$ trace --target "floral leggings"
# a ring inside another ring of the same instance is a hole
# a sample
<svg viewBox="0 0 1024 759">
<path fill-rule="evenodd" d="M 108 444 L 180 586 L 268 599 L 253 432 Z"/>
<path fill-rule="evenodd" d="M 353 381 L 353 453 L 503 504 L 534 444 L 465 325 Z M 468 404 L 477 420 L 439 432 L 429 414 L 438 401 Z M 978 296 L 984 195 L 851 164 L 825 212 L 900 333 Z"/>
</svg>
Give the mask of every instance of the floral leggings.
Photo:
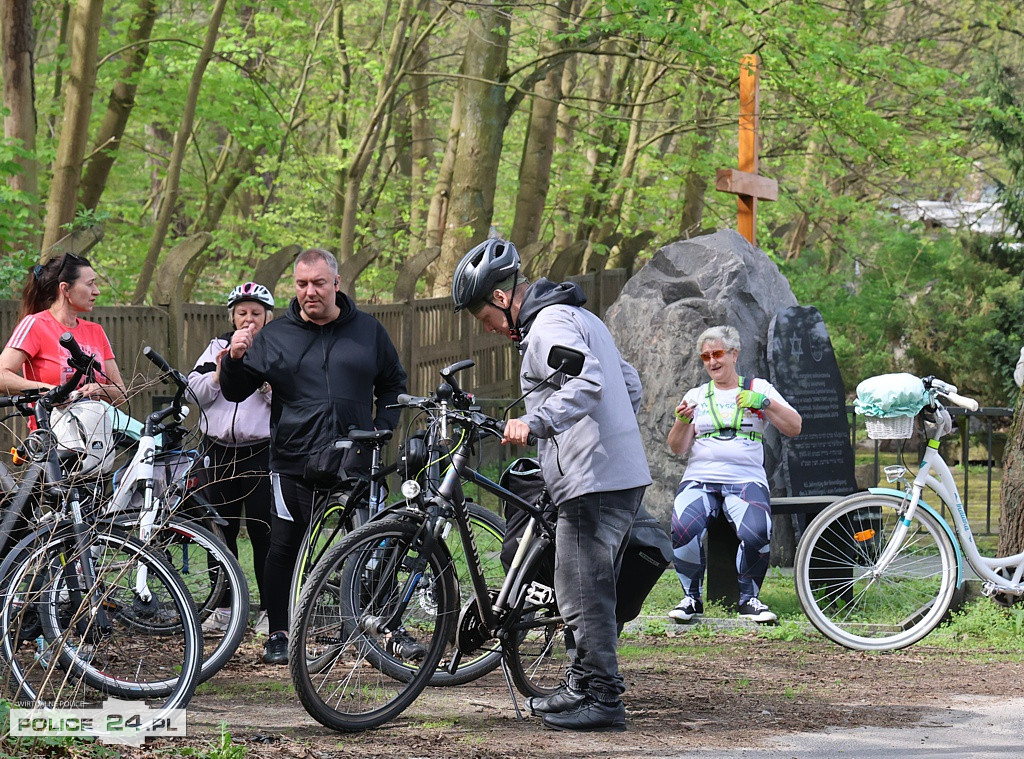
<svg viewBox="0 0 1024 759">
<path fill-rule="evenodd" d="M 684 480 L 680 484 L 674 503 L 672 519 L 672 534 L 675 568 L 685 594 L 696 599 L 701 599 L 706 560 L 703 542 L 709 520 L 717 515 L 723 509 L 728 520 L 735 529 L 740 542 L 737 552 L 736 563 L 741 604 L 758 595 L 769 565 L 771 518 L 769 494 L 764 486 L 755 482 L 734 484 L 708 483 Z"/>
</svg>

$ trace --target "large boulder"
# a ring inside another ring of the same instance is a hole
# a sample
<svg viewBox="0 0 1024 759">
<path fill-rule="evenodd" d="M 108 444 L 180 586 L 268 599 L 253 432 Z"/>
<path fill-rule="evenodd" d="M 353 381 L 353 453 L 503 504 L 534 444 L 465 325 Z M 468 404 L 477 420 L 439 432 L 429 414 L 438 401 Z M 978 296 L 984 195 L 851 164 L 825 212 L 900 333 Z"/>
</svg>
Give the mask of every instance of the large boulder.
<svg viewBox="0 0 1024 759">
<path fill-rule="evenodd" d="M 676 488 L 686 463 L 670 452 L 664 440 L 674 421 L 674 408 L 687 390 L 709 380 L 698 355 L 697 338 L 708 327 L 725 324 L 738 328 L 741 338 L 738 368 L 741 375 L 768 378 L 767 339 L 769 324 L 778 311 L 798 304 L 788 283 L 768 256 L 731 229 L 713 234 L 673 243 L 659 250 L 645 267 L 629 280 L 606 316 L 606 321 L 624 357 L 638 370 L 644 387 L 644 400 L 638 417 L 653 479 L 644 502 L 649 511 L 668 524 Z M 766 436 L 766 465 L 773 491 L 782 493 L 781 446 L 777 434 Z"/>
</svg>

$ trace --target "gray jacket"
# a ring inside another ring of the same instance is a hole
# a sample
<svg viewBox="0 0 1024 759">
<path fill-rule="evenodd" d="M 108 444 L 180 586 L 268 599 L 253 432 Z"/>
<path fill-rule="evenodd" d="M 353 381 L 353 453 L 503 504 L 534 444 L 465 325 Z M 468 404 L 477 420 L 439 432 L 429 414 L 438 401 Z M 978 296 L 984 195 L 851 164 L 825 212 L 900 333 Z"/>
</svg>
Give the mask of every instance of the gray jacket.
<svg viewBox="0 0 1024 759">
<path fill-rule="evenodd" d="M 586 297 L 574 283 L 557 284 L 542 278 L 528 288 L 518 319 L 524 336 L 519 348 L 522 354 L 520 377 L 522 392 L 530 390 L 552 373 L 546 362 L 550 348 L 557 344 L 581 350 L 585 357 L 583 371 L 577 378 L 558 374 L 526 398 L 526 412 L 521 418 L 539 439 L 538 452 L 546 484 L 556 504 L 585 494 L 626 489 L 650 485 L 651 478 L 636 418 L 643 390 L 636 370 L 622 358 L 606 326 L 598 317 L 581 307 Z"/>
</svg>

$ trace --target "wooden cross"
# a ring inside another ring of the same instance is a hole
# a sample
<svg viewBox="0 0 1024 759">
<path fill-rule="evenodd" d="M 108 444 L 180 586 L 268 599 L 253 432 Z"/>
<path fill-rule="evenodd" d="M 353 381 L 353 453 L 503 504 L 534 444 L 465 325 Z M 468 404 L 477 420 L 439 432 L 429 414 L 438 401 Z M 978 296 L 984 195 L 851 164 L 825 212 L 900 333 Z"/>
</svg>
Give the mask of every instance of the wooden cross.
<svg viewBox="0 0 1024 759">
<path fill-rule="evenodd" d="M 755 55 L 746 55 L 741 58 L 740 80 L 740 101 L 738 169 L 721 169 L 716 172 L 716 190 L 738 195 L 738 218 L 737 229 L 751 244 L 756 246 L 757 200 L 776 201 L 778 196 L 778 185 L 776 181 L 758 174 L 760 141 L 759 124 L 759 84 L 758 77 L 759 57 Z"/>
</svg>

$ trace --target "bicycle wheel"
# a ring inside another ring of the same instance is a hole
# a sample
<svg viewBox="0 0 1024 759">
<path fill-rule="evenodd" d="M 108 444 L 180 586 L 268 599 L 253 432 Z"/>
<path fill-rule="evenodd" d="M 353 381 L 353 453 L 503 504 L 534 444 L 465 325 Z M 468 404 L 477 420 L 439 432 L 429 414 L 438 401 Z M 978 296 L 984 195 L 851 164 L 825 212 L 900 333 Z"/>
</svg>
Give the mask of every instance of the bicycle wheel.
<svg viewBox="0 0 1024 759">
<path fill-rule="evenodd" d="M 148 543 L 173 567 L 186 586 L 195 604 L 200 622 L 204 622 L 219 608 L 230 608 L 225 630 L 203 630 L 203 662 L 198 683 L 205 682 L 218 672 L 236 652 L 247 630 L 249 609 L 249 587 L 243 570 L 237 559 L 222 541 L 197 522 L 176 516 L 172 516 L 157 526 Z M 119 517 L 118 524 L 124 527 L 137 524 L 138 514 Z"/>
<path fill-rule="evenodd" d="M 296 691 L 306 710 L 323 725 L 338 731 L 357 731 L 379 726 L 403 712 L 427 685 L 449 639 L 458 611 L 458 596 L 449 556 L 440 543 L 426 554 L 419 539 L 421 523 L 388 519 L 370 523 L 348 535 L 319 561 L 301 594 L 298 611 L 292 623 L 289 645 L 289 664 Z M 411 677 L 394 678 L 380 663 L 382 652 L 416 662 L 418 667 Z M 422 590 L 433 595 L 432 604 L 423 604 L 415 597 Z"/>
<path fill-rule="evenodd" d="M 5 631 L 2 644 L 10 678 L 23 698 L 33 703 L 97 702 L 86 690 L 86 685 L 102 694 L 128 698 L 163 699 L 158 709 L 184 708 L 193 694 L 201 666 L 202 639 L 198 619 L 189 594 L 173 569 L 156 553 L 129 538 L 112 533 L 90 533 L 85 550 L 80 552 L 69 528 L 38 532 L 36 540 L 25 540 L 4 561 L 4 600 L 0 608 L 0 623 Z M 42 633 L 33 641 L 23 641 L 18 628 L 38 620 Z M 140 573 L 144 568 L 146 576 L 144 584 Z"/>
<path fill-rule="evenodd" d="M 517 603 L 511 610 L 502 633 L 502 648 L 511 678 L 517 689 L 527 697 L 545 697 L 558 689 L 565 677 L 575 649 L 572 633 L 566 626 L 559 612 L 551 579 L 543 576 L 550 567 L 550 556 L 554 549 L 553 544 L 539 545 L 530 552 L 524 565 Z"/>
<path fill-rule="evenodd" d="M 330 548 L 338 543 L 353 528 L 350 511 L 347 507 L 348 499 L 346 493 L 340 498 L 331 500 L 324 509 L 323 515 L 313 519 L 304 534 L 301 548 L 293 569 L 290 595 L 289 618 L 293 617 L 296 611 L 302 588 L 316 564 Z"/>
<path fill-rule="evenodd" d="M 505 524 L 503 519 L 481 505 L 469 502 L 469 523 L 488 588 L 500 589 L 506 573 L 501 561 L 501 550 L 505 532 Z M 430 685 L 437 687 L 450 687 L 464 684 L 479 678 L 494 670 L 501 662 L 501 651 L 498 645 L 486 646 L 461 658 L 455 673 L 449 673 L 448 668 L 455 652 L 454 639 L 447 647 L 435 673 L 431 676 Z M 458 530 L 453 528 L 446 541 L 452 560 L 460 594 L 460 606 L 464 608 L 474 597 L 473 586 L 470 577 L 469 560 Z M 421 603 L 429 597 L 421 594 Z M 403 662 L 395 661 L 396 665 L 403 666 Z"/>
<path fill-rule="evenodd" d="M 896 528 L 903 519 L 906 500 L 860 493 L 830 505 L 810 524 L 800 542 L 795 561 L 795 585 L 802 608 L 816 628 L 836 643 L 855 650 L 889 650 L 903 648 L 920 640 L 939 624 L 951 604 L 957 580 L 957 560 L 954 545 L 939 520 L 919 506 L 899 546 L 890 545 Z M 896 551 L 885 568 L 878 568 L 878 561 L 887 550 Z"/>
</svg>

